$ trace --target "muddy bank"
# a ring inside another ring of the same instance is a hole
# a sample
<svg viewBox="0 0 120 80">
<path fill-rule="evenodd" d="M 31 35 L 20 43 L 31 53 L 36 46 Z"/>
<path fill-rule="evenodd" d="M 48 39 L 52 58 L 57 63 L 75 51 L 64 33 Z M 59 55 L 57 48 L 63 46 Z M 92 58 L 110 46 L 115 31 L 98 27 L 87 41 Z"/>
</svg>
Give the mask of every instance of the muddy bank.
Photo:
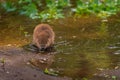
<svg viewBox="0 0 120 80">
<path fill-rule="evenodd" d="M 4 46 L 0 47 L 0 80 L 71 80 L 70 78 L 64 77 L 52 76 L 45 74 L 44 73 L 44 69 L 46 68 L 50 68 L 48 67 L 52 64 L 54 57 L 54 53 L 37 54 L 35 53 L 26 51 L 21 48 L 11 47 L 13 46 L 9 47 L 7 46 L 3 47 Z"/>
<path fill-rule="evenodd" d="M 98 73 L 97 73 L 95 77 L 89 80 L 120 80 L 120 69 L 115 69 L 117 70 L 111 69 L 113 70 L 104 70 Z"/>
</svg>

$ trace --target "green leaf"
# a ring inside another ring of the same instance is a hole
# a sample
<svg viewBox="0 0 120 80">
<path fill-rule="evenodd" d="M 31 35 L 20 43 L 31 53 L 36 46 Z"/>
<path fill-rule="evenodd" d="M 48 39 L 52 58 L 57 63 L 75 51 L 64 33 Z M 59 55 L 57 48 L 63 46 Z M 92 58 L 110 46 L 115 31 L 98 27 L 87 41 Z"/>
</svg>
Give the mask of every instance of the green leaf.
<svg viewBox="0 0 120 80">
<path fill-rule="evenodd" d="M 50 75 L 55 76 L 59 75 L 57 74 L 53 71 L 51 71 L 46 68 L 45 67 L 44 73 Z"/>
<path fill-rule="evenodd" d="M 117 77 L 116 76 L 112 76 L 112 79 L 115 80 L 116 80 Z"/>
<path fill-rule="evenodd" d="M 4 2 L 0 5 L 8 12 L 11 12 L 16 10 L 16 7 L 12 5 L 14 5 L 14 4 L 10 2 Z"/>
</svg>

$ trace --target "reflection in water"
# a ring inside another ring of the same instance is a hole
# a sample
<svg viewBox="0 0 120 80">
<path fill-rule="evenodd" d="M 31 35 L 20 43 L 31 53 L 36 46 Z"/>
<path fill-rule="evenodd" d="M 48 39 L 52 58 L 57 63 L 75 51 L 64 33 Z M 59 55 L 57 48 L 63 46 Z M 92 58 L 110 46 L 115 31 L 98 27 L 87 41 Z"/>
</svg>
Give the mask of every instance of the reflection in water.
<svg viewBox="0 0 120 80">
<path fill-rule="evenodd" d="M 58 55 L 56 55 L 56 59 L 54 65 L 53 63 L 52 68 L 56 68 L 55 69 L 60 71 L 62 76 L 66 75 L 75 78 L 90 77 L 95 75 L 96 73 L 97 72 L 106 69 L 113 69 L 117 66 L 120 66 L 120 65 L 117 64 L 120 62 L 119 56 L 114 55 L 114 53 L 118 50 L 120 49 L 116 48 L 118 49 L 111 49 L 108 47 L 120 47 L 118 46 L 112 46 L 119 42 L 120 39 L 117 37 L 118 38 L 114 38 L 119 35 L 119 31 L 117 33 L 115 30 L 119 30 L 120 28 L 119 27 L 120 24 L 118 23 L 114 30 L 114 24 L 116 24 L 115 20 L 114 23 L 108 22 L 103 22 L 103 23 L 96 19 L 94 20 L 93 20 L 89 18 L 87 19 L 80 19 L 73 21 L 75 20 L 68 19 L 67 21 L 67 19 L 54 22 L 54 23 L 57 23 L 52 25 L 58 26 L 57 27 L 56 31 L 57 35 L 62 36 L 62 39 L 58 39 L 58 41 L 61 40 L 65 40 L 69 42 L 71 44 L 66 45 L 62 45 L 57 48 L 60 51 Z M 60 34 L 61 33 L 63 34 Z"/>
<path fill-rule="evenodd" d="M 83 18 L 75 19 L 71 18 L 63 19 L 56 20 L 52 22 L 49 23 L 53 26 L 55 26 L 53 28 L 57 36 L 56 37 L 56 44 L 58 43 L 62 43 L 55 46 L 58 54 L 55 55 L 55 61 L 51 67 L 52 68 L 58 71 L 60 71 L 60 76 L 67 76 L 80 79 L 84 77 L 92 78 L 95 74 L 101 70 L 108 69 L 112 69 L 116 67 L 116 66 L 120 66 L 118 63 L 120 63 L 120 57 L 119 59 L 120 54 L 115 54 L 118 53 L 119 53 L 120 47 L 119 43 L 118 45 L 120 38 L 120 23 L 116 20 L 112 21 L 112 19 L 111 18 L 110 22 L 102 23 L 99 19 L 91 17 L 89 18 Z M 38 21 L 35 21 L 24 18 L 22 18 L 18 16 L 10 16 L 3 19 L 2 24 L 0 21 L 0 45 L 10 45 L 21 46 L 30 43 L 32 39 L 32 32 L 35 25 L 38 24 Z M 18 20 L 16 20 L 16 17 L 17 17 Z"/>
</svg>

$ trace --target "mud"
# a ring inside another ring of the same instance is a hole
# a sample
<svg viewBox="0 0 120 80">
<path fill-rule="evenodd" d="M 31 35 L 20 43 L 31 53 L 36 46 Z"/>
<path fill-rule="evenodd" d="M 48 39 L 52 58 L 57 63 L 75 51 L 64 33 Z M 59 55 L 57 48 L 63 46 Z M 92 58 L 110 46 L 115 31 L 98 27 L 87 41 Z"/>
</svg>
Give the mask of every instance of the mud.
<svg viewBox="0 0 120 80">
<path fill-rule="evenodd" d="M 52 52 L 53 53 L 41 53 L 43 54 L 39 53 L 38 54 L 31 52 L 25 51 L 24 49 L 15 47 L 13 46 L 1 46 L 0 49 L 0 80 L 71 80 L 70 78 L 64 77 L 53 76 L 45 74 L 44 71 L 45 68 L 49 68 L 49 67 L 54 61 L 54 55 L 56 55 Z"/>
<path fill-rule="evenodd" d="M 104 70 L 96 74 L 96 76 L 92 79 L 90 80 L 120 80 L 120 69 L 115 69 L 117 70 L 113 69 L 110 69 L 112 70 Z"/>
</svg>

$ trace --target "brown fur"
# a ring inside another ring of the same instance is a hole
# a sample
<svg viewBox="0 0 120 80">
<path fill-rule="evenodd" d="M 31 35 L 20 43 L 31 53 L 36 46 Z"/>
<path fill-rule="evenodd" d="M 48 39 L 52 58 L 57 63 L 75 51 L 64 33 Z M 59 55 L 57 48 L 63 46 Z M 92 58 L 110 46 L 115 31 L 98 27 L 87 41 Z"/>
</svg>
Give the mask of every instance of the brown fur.
<svg viewBox="0 0 120 80">
<path fill-rule="evenodd" d="M 39 48 L 39 50 L 43 49 L 44 48 L 45 49 L 53 46 L 54 42 L 55 35 L 51 27 L 49 26 L 51 25 L 45 24 L 40 24 L 36 26 L 33 33 L 33 44 Z"/>
</svg>

